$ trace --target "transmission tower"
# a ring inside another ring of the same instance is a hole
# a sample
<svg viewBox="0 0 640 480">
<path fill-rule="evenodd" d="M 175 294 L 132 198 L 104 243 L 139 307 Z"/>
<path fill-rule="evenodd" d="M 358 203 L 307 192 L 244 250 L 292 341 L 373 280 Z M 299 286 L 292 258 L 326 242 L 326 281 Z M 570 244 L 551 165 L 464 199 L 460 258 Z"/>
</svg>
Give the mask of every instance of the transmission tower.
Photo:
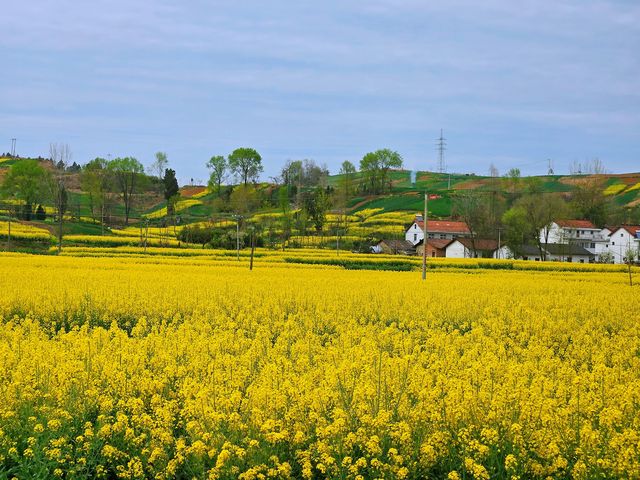
<svg viewBox="0 0 640 480">
<path fill-rule="evenodd" d="M 553 163 L 551 159 L 548 159 L 548 175 L 552 175 L 554 174 Z"/>
<path fill-rule="evenodd" d="M 12 138 L 11 141 L 11 156 L 13 157 L 15 156 L 16 138 Z"/>
<path fill-rule="evenodd" d="M 438 173 L 442 173 L 446 172 L 446 166 L 444 157 L 444 153 L 447 145 L 446 140 L 443 136 L 443 131 L 441 128 L 441 133 L 439 138 L 437 140 L 437 144 L 436 144 L 438 152 Z"/>
</svg>

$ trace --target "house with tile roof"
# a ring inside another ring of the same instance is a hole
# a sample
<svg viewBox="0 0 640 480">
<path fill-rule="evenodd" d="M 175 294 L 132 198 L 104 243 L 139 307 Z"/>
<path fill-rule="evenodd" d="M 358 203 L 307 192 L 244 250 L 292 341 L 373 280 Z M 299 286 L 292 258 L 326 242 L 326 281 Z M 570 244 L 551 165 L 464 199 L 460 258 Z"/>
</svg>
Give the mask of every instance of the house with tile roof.
<svg viewBox="0 0 640 480">
<path fill-rule="evenodd" d="M 470 230 L 464 222 L 445 220 L 427 220 L 427 235 L 429 239 L 439 239 L 446 240 L 470 236 Z M 414 222 L 405 230 L 405 239 L 411 242 L 414 246 L 424 239 L 424 223 L 422 215 L 416 215 Z"/>
<path fill-rule="evenodd" d="M 636 225 L 624 225 L 617 227 L 610 227 L 611 234 L 608 237 L 608 241 L 606 248 L 614 263 L 626 263 L 627 259 L 627 252 L 630 250 L 635 252 L 636 259 L 640 254 L 640 226 Z"/>
<path fill-rule="evenodd" d="M 566 244 L 576 245 L 585 249 L 597 259 L 601 254 L 607 250 L 608 238 L 608 231 L 603 231 L 588 220 L 576 219 L 570 219 L 568 220 L 556 220 L 540 231 L 540 241 L 542 245 L 568 245 Z"/>
</svg>

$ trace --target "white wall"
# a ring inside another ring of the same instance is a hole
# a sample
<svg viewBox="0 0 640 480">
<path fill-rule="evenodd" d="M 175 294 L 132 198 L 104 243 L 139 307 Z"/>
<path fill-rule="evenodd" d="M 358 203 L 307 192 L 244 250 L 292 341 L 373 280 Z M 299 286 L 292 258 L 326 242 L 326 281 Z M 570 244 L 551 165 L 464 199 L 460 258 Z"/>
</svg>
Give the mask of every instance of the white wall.
<svg viewBox="0 0 640 480">
<path fill-rule="evenodd" d="M 468 258 L 468 254 L 466 248 L 463 244 L 456 240 L 447 246 L 445 252 L 445 256 L 448 258 Z"/>
<path fill-rule="evenodd" d="M 410 242 L 415 246 L 418 243 L 424 238 L 424 234 L 423 229 L 419 227 L 417 223 L 414 222 L 405 233 L 405 239 Z"/>
<path fill-rule="evenodd" d="M 620 264 L 625 262 L 626 253 L 629 248 L 638 250 L 640 242 L 635 238 L 624 228 L 620 228 L 611 234 L 605 251 L 610 251 L 612 254 L 614 263 Z"/>
</svg>

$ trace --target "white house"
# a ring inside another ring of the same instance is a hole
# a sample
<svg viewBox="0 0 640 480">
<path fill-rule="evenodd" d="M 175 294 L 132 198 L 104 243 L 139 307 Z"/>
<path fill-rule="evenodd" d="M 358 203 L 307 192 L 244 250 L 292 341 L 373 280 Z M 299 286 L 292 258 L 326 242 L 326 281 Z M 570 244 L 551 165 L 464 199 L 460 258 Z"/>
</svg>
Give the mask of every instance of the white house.
<svg viewBox="0 0 640 480">
<path fill-rule="evenodd" d="M 614 263 L 625 263 L 628 249 L 629 250 L 635 251 L 636 255 L 640 254 L 640 226 L 623 225 L 617 228 L 610 229 L 613 230 L 609 236 L 606 250 L 611 254 Z"/>
<path fill-rule="evenodd" d="M 457 238 L 446 246 L 444 255 L 448 258 L 510 258 L 508 249 L 505 245 L 498 249 L 498 241 L 489 239 L 476 239 L 474 243 L 470 238 Z"/>
<path fill-rule="evenodd" d="M 540 240 L 542 244 L 570 244 L 579 246 L 585 249 L 596 257 L 607 250 L 608 238 L 608 230 L 604 231 L 597 227 L 587 220 L 556 220 L 547 227 L 543 228 L 540 233 Z"/>
<path fill-rule="evenodd" d="M 580 245 L 566 243 L 542 244 L 544 256 L 547 261 L 555 261 L 577 263 L 591 263 L 595 261 L 595 255 Z M 524 245 L 520 248 L 523 261 L 524 260 L 542 261 L 542 256 L 539 247 L 532 245 Z M 509 250 L 512 258 L 516 256 Z"/>
<path fill-rule="evenodd" d="M 460 237 L 466 237 L 471 234 L 465 222 L 437 220 L 428 220 L 427 224 L 428 234 L 428 238 L 433 239 L 452 239 Z M 414 246 L 424 239 L 424 224 L 422 215 L 417 215 L 411 226 L 405 231 L 405 239 L 411 242 Z"/>
</svg>

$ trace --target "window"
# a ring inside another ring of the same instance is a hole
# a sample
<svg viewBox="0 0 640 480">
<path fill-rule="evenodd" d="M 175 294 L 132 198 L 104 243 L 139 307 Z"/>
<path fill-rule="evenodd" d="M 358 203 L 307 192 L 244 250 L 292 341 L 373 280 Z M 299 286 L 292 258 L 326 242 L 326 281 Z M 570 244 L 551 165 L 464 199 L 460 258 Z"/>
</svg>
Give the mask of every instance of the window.
<svg viewBox="0 0 640 480">
<path fill-rule="evenodd" d="M 584 263 L 584 259 L 580 259 L 579 262 L 580 263 Z"/>
<path fill-rule="evenodd" d="M 590 248 L 595 248 L 595 243 L 593 242 L 589 245 L 591 245 Z"/>
<path fill-rule="evenodd" d="M 414 236 L 414 241 L 417 241 L 417 234 L 414 233 L 413 238 Z"/>
<path fill-rule="evenodd" d="M 572 257 L 567 257 L 566 261 L 570 263 L 572 262 Z"/>
<path fill-rule="evenodd" d="M 612 245 L 615 245 L 615 242 L 612 242 Z"/>
</svg>

